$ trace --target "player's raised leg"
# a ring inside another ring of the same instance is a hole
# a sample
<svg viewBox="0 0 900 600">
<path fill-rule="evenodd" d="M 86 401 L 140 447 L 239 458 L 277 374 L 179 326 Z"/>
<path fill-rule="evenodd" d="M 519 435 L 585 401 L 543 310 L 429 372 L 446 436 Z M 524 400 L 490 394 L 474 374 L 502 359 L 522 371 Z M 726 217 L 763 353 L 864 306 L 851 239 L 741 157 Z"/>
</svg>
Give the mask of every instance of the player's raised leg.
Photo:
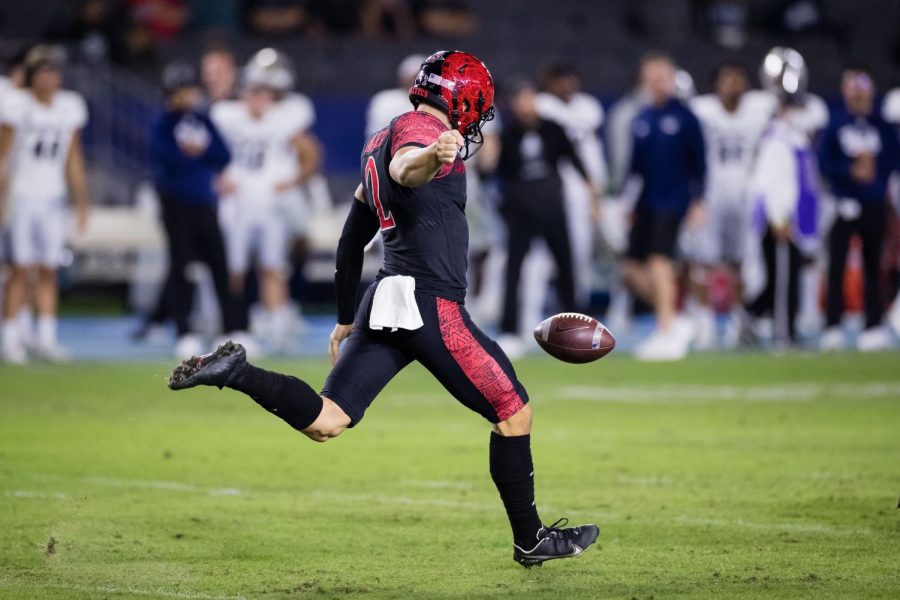
<svg viewBox="0 0 900 600">
<path fill-rule="evenodd" d="M 265 370 L 250 364 L 246 358 L 246 352 L 242 346 L 229 341 L 209 354 L 192 357 L 176 367 L 169 379 L 169 387 L 174 390 L 181 390 L 199 386 L 227 387 L 245 393 L 265 409 L 316 441 L 324 441 L 339 434 L 351 421 L 330 399 L 321 396 L 303 381 L 291 376 Z"/>
</svg>

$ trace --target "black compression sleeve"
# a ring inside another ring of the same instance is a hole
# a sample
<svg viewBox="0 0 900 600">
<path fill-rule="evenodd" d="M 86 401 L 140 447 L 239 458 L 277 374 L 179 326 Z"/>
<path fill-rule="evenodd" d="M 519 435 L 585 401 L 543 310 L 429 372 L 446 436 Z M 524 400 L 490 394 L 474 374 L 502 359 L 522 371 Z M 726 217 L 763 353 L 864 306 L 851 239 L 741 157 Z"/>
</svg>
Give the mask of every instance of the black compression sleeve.
<svg viewBox="0 0 900 600">
<path fill-rule="evenodd" d="M 337 247 L 336 256 L 335 283 L 337 310 L 337 320 L 339 324 L 353 324 L 355 316 L 358 290 L 361 277 L 365 246 L 378 231 L 379 225 L 376 215 L 363 203 L 354 198 Z"/>
</svg>

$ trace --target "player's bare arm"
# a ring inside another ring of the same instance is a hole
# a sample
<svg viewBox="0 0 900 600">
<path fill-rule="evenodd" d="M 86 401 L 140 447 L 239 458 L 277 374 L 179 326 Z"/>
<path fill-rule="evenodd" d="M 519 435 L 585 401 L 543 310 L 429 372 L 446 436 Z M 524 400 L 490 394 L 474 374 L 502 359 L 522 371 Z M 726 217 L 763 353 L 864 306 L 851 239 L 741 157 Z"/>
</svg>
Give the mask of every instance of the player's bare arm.
<svg viewBox="0 0 900 600">
<path fill-rule="evenodd" d="M 389 171 L 391 178 L 402 186 L 415 188 L 425 185 L 435 177 L 442 166 L 453 163 L 457 158 L 459 150 L 464 144 L 464 140 L 461 134 L 456 130 L 448 130 L 440 135 L 436 141 L 430 145 L 423 148 L 407 147 L 399 149 L 391 161 Z"/>
<path fill-rule="evenodd" d="M 5 208 L 7 197 L 7 193 L 9 157 L 15 134 L 13 128 L 6 124 L 0 126 L 0 225 L 4 223 Z"/>
<path fill-rule="evenodd" d="M 276 192 L 282 192 L 294 187 L 301 187 L 307 184 L 312 177 L 321 171 L 323 153 L 321 143 L 313 134 L 307 131 L 299 132 L 290 142 L 297 156 L 298 169 L 296 178 L 280 183 L 276 186 Z"/>
<path fill-rule="evenodd" d="M 66 176 L 71 198 L 76 211 L 76 220 L 79 233 L 84 233 L 87 223 L 89 204 L 85 163 L 81 139 L 81 130 L 76 130 L 73 135 L 66 163 Z"/>
</svg>

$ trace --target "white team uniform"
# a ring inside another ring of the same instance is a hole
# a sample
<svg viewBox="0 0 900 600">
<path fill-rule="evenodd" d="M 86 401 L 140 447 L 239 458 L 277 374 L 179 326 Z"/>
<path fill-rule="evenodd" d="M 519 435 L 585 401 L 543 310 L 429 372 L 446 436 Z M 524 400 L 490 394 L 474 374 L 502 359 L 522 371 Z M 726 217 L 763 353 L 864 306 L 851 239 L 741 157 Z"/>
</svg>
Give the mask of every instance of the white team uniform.
<svg viewBox="0 0 900 600">
<path fill-rule="evenodd" d="M 541 116 L 560 125 L 572 142 L 591 182 L 599 186 L 604 185 L 607 175 L 605 161 L 601 142 L 598 133 L 604 118 L 603 108 L 597 99 L 585 93 L 576 93 L 568 103 L 550 93 L 539 93 L 537 99 L 537 107 Z M 594 230 L 591 189 L 585 183 L 583 178 L 571 164 L 563 164 L 560 168 L 572 254 L 576 296 L 581 304 L 589 303 L 593 276 L 593 263 L 592 259 Z M 542 244 L 530 252 L 523 268 L 523 279 L 526 289 L 546 290 L 552 262 L 548 251 Z M 523 312 L 523 323 L 539 322 L 544 302 L 543 294 L 533 294 L 526 300 Z"/>
<path fill-rule="evenodd" d="M 21 265 L 40 265 L 54 268 L 58 266 L 64 246 L 68 227 L 67 190 L 65 167 L 74 133 L 84 127 L 88 118 L 86 103 L 78 93 L 62 90 L 55 93 L 49 106 L 38 102 L 29 90 L 10 90 L 4 93 L 0 120 L 14 130 L 14 141 L 10 156 L 8 197 L 10 247 L 13 263 Z"/>
<path fill-rule="evenodd" d="M 253 118 L 244 103 L 239 101 L 221 101 L 212 106 L 211 118 L 222 134 L 232 154 L 232 159 L 225 174 L 238 187 L 232 197 L 223 198 L 221 211 L 229 270 L 233 273 L 247 273 L 251 256 L 255 251 L 260 266 L 269 269 L 285 269 L 290 238 L 306 220 L 302 213 L 306 202 L 297 187 L 277 194 L 275 186 L 298 177 L 297 155 L 292 143 L 296 136 L 310 128 L 315 118 L 314 108 L 306 96 L 292 93 L 276 103 L 259 119 Z"/>
<path fill-rule="evenodd" d="M 743 258 L 749 227 L 750 208 L 746 194 L 754 158 L 759 141 L 777 107 L 777 100 L 769 93 L 749 90 L 741 98 L 735 112 L 728 112 L 714 94 L 693 97 L 689 106 L 701 122 L 707 151 L 707 179 L 705 199 L 708 217 L 706 223 L 696 231 L 686 231 L 684 242 L 689 255 L 700 262 L 714 264 L 725 262 L 739 264 Z"/>
<path fill-rule="evenodd" d="M 0 214 L 0 264 L 4 264 L 8 257 L 9 250 L 8 250 L 5 237 L 6 233 L 6 222 Z M 3 122 L 2 112 L 6 97 L 10 91 L 14 89 L 9 78 L 0 76 L 0 123 Z M 0 198 L 1 203 L 3 198 Z"/>
<path fill-rule="evenodd" d="M 397 88 L 383 90 L 375 94 L 371 99 L 367 107 L 365 133 L 368 136 L 385 127 L 396 117 L 413 110 L 408 90 Z"/>
</svg>

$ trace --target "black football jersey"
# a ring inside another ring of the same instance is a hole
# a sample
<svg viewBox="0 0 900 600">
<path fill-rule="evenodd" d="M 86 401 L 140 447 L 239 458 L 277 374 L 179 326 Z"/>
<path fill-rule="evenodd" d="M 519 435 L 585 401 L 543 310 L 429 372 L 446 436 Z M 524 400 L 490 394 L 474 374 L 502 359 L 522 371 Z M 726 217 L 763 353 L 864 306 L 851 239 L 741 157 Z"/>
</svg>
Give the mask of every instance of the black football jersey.
<svg viewBox="0 0 900 600">
<path fill-rule="evenodd" d="M 394 181 L 389 175 L 389 164 L 394 154 L 401 148 L 407 146 L 425 147 L 432 144 L 447 129 L 440 119 L 424 111 L 413 111 L 395 118 L 389 126 L 375 133 L 367 139 L 361 158 L 362 179 L 366 202 L 379 219 L 384 248 L 384 263 L 378 277 L 405 275 L 415 277 L 417 290 L 461 303 L 465 298 L 468 243 L 468 227 L 465 215 L 466 195 L 465 164 L 459 156 L 453 164 L 444 165 L 432 181 L 418 188 L 404 187 Z"/>
</svg>

